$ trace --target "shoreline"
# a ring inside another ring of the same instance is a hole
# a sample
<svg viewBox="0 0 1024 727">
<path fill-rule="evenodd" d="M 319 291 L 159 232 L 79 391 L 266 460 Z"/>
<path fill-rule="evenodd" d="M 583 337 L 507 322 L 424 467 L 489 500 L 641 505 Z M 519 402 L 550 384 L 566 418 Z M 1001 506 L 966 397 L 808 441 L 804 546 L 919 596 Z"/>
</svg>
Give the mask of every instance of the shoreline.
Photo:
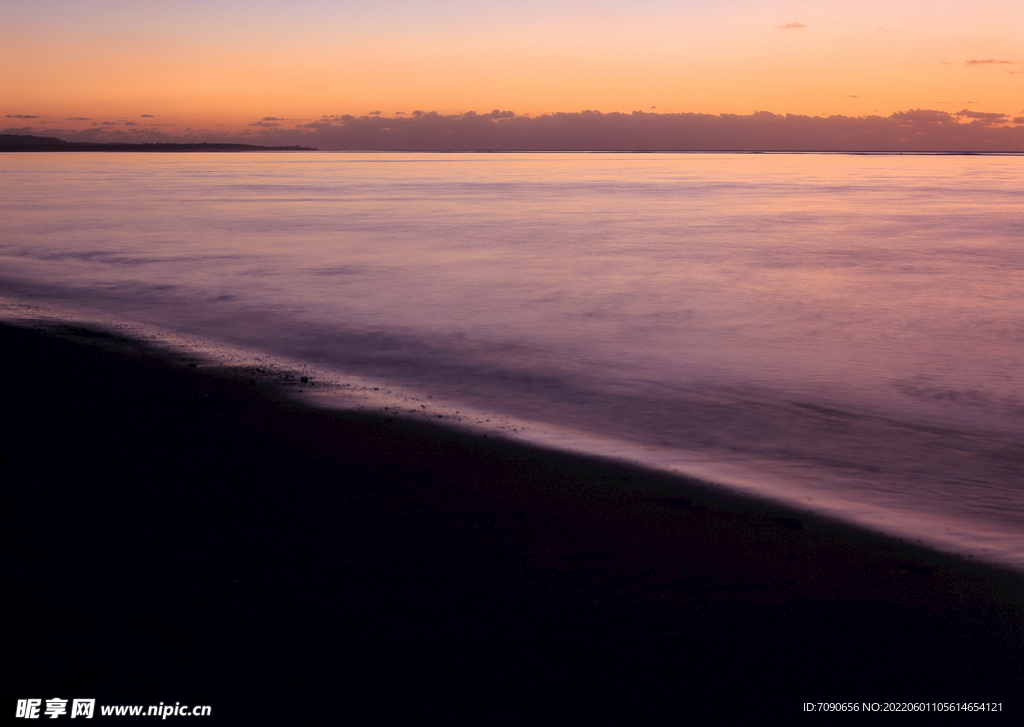
<svg viewBox="0 0 1024 727">
<path fill-rule="evenodd" d="M 806 701 L 1003 701 L 1002 718 L 1019 718 L 1024 651 L 1022 579 L 1013 574 L 666 474 L 429 424 L 365 413 L 328 411 L 290 401 L 281 389 L 170 363 L 147 345 L 105 333 L 108 349 L 0 324 L 5 412 L 1 471 L 8 482 L 4 531 L 14 575 L 6 680 L 17 697 L 93 697 L 110 704 L 174 702 L 209 704 L 226 724 L 332 723 L 340 713 L 357 722 L 436 713 L 462 719 L 537 714 L 540 709 L 593 718 L 622 712 L 640 723 L 673 707 L 681 714 L 797 713 Z"/>
<path fill-rule="evenodd" d="M 0 153 L 49 152 L 151 152 L 163 153 L 198 152 L 247 152 L 302 151 L 345 153 L 420 154 L 729 154 L 907 156 L 1024 156 L 1023 150 L 937 150 L 831 149 L 747 149 L 742 148 L 700 149 L 674 148 L 632 149 L 627 148 L 565 149 L 523 148 L 346 148 L 324 149 L 300 145 L 282 146 L 268 146 L 228 142 L 75 142 L 58 138 L 23 134 L 0 134 Z"/>
<path fill-rule="evenodd" d="M 488 436 L 560 454 L 594 459 L 600 466 L 634 468 L 667 481 L 699 482 L 724 498 L 750 499 L 764 507 L 791 510 L 815 521 L 834 521 L 837 525 L 867 532 L 1024 577 L 1018 530 L 967 520 L 961 512 L 943 512 L 891 502 L 884 505 L 862 500 L 840 484 L 849 474 L 842 471 L 815 471 L 778 462 L 721 458 L 720 453 L 694 448 L 652 445 L 550 421 L 528 414 L 502 412 L 420 389 L 383 377 L 334 369 L 327 365 L 148 324 L 113 318 L 101 311 L 63 309 L 0 295 L 0 323 L 116 350 L 134 350 L 140 345 L 168 365 L 197 367 L 216 376 L 257 382 L 297 405 L 342 413 L 363 413 L 452 428 L 459 436 Z M 929 430 L 912 426 L 891 433 L 904 436 Z M 865 460 L 864 473 L 874 472 L 871 461 Z M 807 450 L 813 461 L 818 450 Z M 984 438 L 985 433 L 979 430 L 972 435 Z"/>
</svg>

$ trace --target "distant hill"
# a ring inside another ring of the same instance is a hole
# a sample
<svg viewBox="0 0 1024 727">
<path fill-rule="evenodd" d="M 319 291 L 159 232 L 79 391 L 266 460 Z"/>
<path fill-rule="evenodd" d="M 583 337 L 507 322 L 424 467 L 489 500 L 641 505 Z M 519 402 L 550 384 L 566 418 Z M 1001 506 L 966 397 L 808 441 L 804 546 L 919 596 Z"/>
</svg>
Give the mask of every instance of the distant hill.
<svg viewBox="0 0 1024 727">
<path fill-rule="evenodd" d="M 224 143 L 130 143 L 71 142 L 52 137 L 41 137 L 29 135 L 0 134 L 0 152 L 79 151 L 130 151 L 153 152 L 198 152 L 308 150 L 317 150 L 313 147 L 293 146 L 277 147 Z"/>
</svg>

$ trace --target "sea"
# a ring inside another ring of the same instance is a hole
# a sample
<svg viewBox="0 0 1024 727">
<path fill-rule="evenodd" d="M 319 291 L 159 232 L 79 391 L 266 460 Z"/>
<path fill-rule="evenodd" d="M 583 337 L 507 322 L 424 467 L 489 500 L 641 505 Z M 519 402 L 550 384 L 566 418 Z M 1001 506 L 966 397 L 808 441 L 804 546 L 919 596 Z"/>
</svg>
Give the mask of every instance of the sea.
<svg viewBox="0 0 1024 727">
<path fill-rule="evenodd" d="M 429 153 L 278 152 L 274 153 L 21 153 L 0 155 L 0 317 L 12 321 L 76 320 L 165 342 L 204 365 L 230 365 L 280 373 L 295 395 L 328 406 L 376 410 L 697 477 L 708 483 L 1021 572 L 1024 566 L 1024 157 L 1013 155 L 751 154 L 727 153 Z"/>
</svg>

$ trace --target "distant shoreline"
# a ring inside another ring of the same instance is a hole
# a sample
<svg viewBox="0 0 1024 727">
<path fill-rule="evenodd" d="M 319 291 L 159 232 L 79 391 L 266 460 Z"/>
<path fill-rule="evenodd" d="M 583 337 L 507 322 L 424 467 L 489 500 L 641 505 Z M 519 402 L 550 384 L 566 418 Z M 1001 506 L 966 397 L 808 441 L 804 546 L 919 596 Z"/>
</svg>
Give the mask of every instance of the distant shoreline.
<svg viewBox="0 0 1024 727">
<path fill-rule="evenodd" d="M 0 134 L 0 153 L 7 152 L 254 152 L 277 151 L 326 151 L 360 153 L 426 153 L 441 154 L 460 153 L 499 154 L 506 153 L 565 154 L 570 153 L 603 154 L 816 154 L 870 156 L 1024 156 L 1024 152 L 1011 150 L 995 151 L 964 150 L 960 151 L 936 150 L 853 150 L 812 149 L 806 150 L 766 149 L 581 149 L 479 148 L 460 149 L 456 148 L 346 149 L 322 149 L 306 146 L 270 146 L 228 143 L 197 142 L 193 143 L 161 142 L 132 143 L 112 142 L 72 142 L 53 137 L 40 137 L 29 135 Z"/>
<path fill-rule="evenodd" d="M 294 146 L 266 146 L 230 143 L 171 143 L 72 142 L 53 137 L 40 137 L 29 135 L 21 135 L 1 134 L 0 139 L 0 152 L 92 152 L 96 151 L 137 152 L 229 152 L 264 151 L 317 151 L 316 147 Z"/>
</svg>

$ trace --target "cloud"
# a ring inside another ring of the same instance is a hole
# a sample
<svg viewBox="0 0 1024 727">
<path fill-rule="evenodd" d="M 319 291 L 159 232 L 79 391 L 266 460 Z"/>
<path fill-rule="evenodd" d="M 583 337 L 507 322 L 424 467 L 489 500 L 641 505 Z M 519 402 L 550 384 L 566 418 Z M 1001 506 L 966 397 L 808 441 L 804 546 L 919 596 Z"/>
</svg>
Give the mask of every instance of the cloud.
<svg viewBox="0 0 1024 727">
<path fill-rule="evenodd" d="M 954 115 L 971 119 L 984 124 L 1004 123 L 1008 118 L 1008 114 L 1000 113 L 992 113 L 972 111 L 964 109 Z"/>
<path fill-rule="evenodd" d="M 315 146 L 322 149 L 376 150 L 567 150 L 640 151 L 708 150 L 765 151 L 945 151 L 1024 150 L 1024 129 L 1005 125 L 1008 115 L 972 112 L 962 115 L 931 109 L 913 109 L 887 116 L 843 116 L 818 117 L 757 112 L 751 115 L 635 112 L 630 114 L 593 111 L 548 114 L 532 117 L 501 111 L 447 115 L 424 111 L 415 116 L 330 116 L 290 129 L 254 131 L 246 140 L 250 143 Z"/>
<path fill-rule="evenodd" d="M 1012 122 L 1015 124 L 1024 124 L 1024 116 L 1013 117 Z"/>
<path fill-rule="evenodd" d="M 936 125 L 950 122 L 957 123 L 953 115 L 945 111 L 924 109 L 915 109 L 902 112 L 893 113 L 890 117 L 902 126 L 907 126 L 921 128 L 931 125 Z"/>
<path fill-rule="evenodd" d="M 140 118 L 155 118 L 154 115 L 148 114 L 142 114 L 141 113 Z"/>
<path fill-rule="evenodd" d="M 112 128 L 108 126 L 95 125 L 84 130 L 65 133 L 60 138 L 69 141 L 94 142 L 104 143 L 111 142 L 138 143 L 153 143 L 183 141 L 188 141 L 192 139 L 175 138 L 163 132 L 156 131 L 150 127 L 137 125 L 126 128 Z M 206 139 L 194 139 L 201 142 Z"/>
<path fill-rule="evenodd" d="M 279 127 L 279 122 L 286 121 L 286 119 L 275 117 L 271 117 L 264 117 L 258 121 L 252 123 L 250 126 L 267 128 L 271 128 L 275 129 Z"/>
<path fill-rule="evenodd" d="M 1012 61 L 997 59 L 973 59 L 971 60 L 966 60 L 964 63 L 969 66 L 982 65 L 991 65 L 995 64 L 1000 65 L 1011 65 L 1015 63 Z"/>
<path fill-rule="evenodd" d="M 527 116 L 497 109 L 486 113 L 444 114 L 420 111 L 418 115 L 334 115 L 293 125 L 268 122 L 238 129 L 230 127 L 185 129 L 175 136 L 143 126 L 115 128 L 97 124 L 87 131 L 61 135 L 68 140 L 232 142 L 278 146 L 308 146 L 322 149 L 400 151 L 845 151 L 914 152 L 1024 151 L 1024 125 L 1011 125 L 1008 114 L 963 110 L 957 113 L 932 109 L 912 109 L 885 116 L 812 116 L 758 112 L 749 115 L 650 112 L 604 113 L 595 110 Z"/>
<path fill-rule="evenodd" d="M 78 121 L 90 121 L 93 119 L 86 117 L 70 117 L 63 120 Z"/>
<path fill-rule="evenodd" d="M 267 116 L 254 123 L 250 124 L 250 126 L 273 128 L 277 128 L 280 122 L 289 122 L 302 121 L 303 119 L 276 117 Z"/>
<path fill-rule="evenodd" d="M 789 30 L 794 30 L 806 28 L 807 26 L 803 24 L 794 22 L 792 23 L 788 23 L 777 27 L 778 29 Z"/>
<path fill-rule="evenodd" d="M 36 119 L 41 117 L 37 115 L 15 114 L 7 114 L 5 118 L 28 119 Z"/>
</svg>

